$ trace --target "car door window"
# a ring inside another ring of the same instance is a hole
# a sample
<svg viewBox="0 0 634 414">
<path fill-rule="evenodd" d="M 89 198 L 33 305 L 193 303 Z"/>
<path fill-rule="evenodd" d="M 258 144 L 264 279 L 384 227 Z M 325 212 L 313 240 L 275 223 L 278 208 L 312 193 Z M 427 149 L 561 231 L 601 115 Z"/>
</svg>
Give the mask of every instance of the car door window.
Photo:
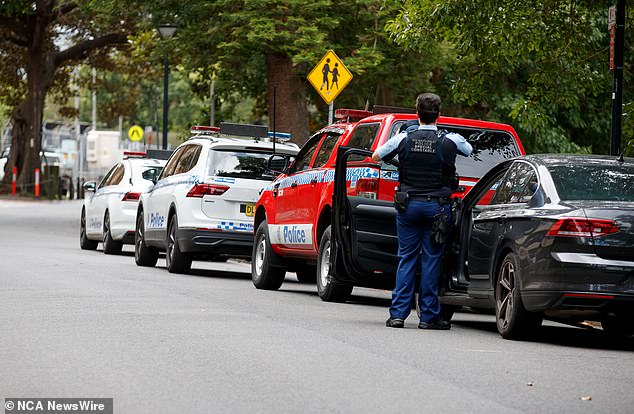
<svg viewBox="0 0 634 414">
<path fill-rule="evenodd" d="M 173 175 L 175 169 L 179 159 L 185 147 L 180 147 L 173 153 L 162 172 L 159 180 L 163 179 L 172 175 Z"/>
<path fill-rule="evenodd" d="M 106 186 L 111 176 L 116 169 L 117 165 L 114 165 L 103 178 L 99 184 L 97 188 L 100 189 Z"/>
<path fill-rule="evenodd" d="M 185 149 L 179 159 L 174 170 L 174 175 L 178 174 L 182 174 L 187 172 L 191 170 L 196 163 L 201 150 L 201 145 L 188 145 L 184 147 Z"/>
<path fill-rule="evenodd" d="M 533 194 L 530 188 L 529 184 L 532 180 L 536 181 L 536 174 L 533 168 L 528 164 L 524 162 L 516 162 L 510 169 L 506 176 L 498 187 L 490 204 L 509 204 L 524 203 L 528 202 Z"/>
<path fill-rule="evenodd" d="M 309 140 L 300 151 L 297 156 L 291 168 L 290 173 L 294 173 L 308 169 L 311 161 L 323 134 L 318 134 L 309 139 Z"/>
<path fill-rule="evenodd" d="M 324 138 L 318 151 L 313 164 L 313 167 L 316 168 L 324 167 L 330 156 L 341 134 L 337 133 L 329 132 Z"/>
<path fill-rule="evenodd" d="M 105 185 L 110 186 L 119 185 L 123 178 L 125 172 L 125 168 L 122 163 L 117 165 L 117 166 L 109 178 L 107 184 Z"/>
<path fill-rule="evenodd" d="M 368 124 L 358 124 L 348 141 L 347 146 L 367 150 L 371 150 L 380 129 L 380 123 L 372 123 Z M 348 161 L 358 161 L 363 160 L 367 157 L 360 155 L 351 155 Z"/>
</svg>

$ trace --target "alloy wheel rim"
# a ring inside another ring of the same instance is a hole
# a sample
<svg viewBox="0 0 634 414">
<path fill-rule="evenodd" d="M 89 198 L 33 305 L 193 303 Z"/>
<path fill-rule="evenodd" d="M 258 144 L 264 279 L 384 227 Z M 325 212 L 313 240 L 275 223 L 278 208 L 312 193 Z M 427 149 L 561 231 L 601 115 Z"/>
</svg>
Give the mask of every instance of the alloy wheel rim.
<svg viewBox="0 0 634 414">
<path fill-rule="evenodd" d="M 265 244 L 266 240 L 265 237 L 261 237 L 257 244 L 256 248 L 255 267 L 257 275 L 261 276 L 265 258 Z"/>
<path fill-rule="evenodd" d="M 142 218 L 140 218 L 137 224 L 137 234 L 135 246 L 135 256 L 138 260 L 140 253 L 141 244 L 143 241 L 143 222 Z"/>
<path fill-rule="evenodd" d="M 105 242 L 107 238 L 107 236 L 110 230 L 109 215 L 106 215 L 106 217 L 104 221 L 104 228 L 103 241 Z"/>
<path fill-rule="evenodd" d="M 324 250 L 322 254 L 320 269 L 320 280 L 323 287 L 327 286 L 328 280 L 327 281 L 330 268 L 330 245 L 329 241 L 326 245 Z"/>
<path fill-rule="evenodd" d="M 175 226 L 172 224 L 170 227 L 167 250 L 166 260 L 168 261 L 168 267 L 170 266 L 173 260 L 174 249 L 175 237 L 174 232 Z"/>
<path fill-rule="evenodd" d="M 510 322 L 512 315 L 514 304 L 513 298 L 515 289 L 514 282 L 514 266 L 510 260 L 504 262 L 500 271 L 500 276 L 498 282 L 498 289 L 496 301 L 498 319 L 501 323 L 501 328 L 506 328 Z"/>
</svg>

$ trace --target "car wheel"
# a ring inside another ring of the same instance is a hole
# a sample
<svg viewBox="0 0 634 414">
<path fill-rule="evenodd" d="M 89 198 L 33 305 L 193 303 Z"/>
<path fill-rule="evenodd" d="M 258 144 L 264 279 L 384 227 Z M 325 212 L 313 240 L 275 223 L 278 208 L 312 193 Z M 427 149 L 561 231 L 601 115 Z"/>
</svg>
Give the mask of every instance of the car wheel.
<svg viewBox="0 0 634 414">
<path fill-rule="evenodd" d="M 158 258 L 158 251 L 154 248 L 147 246 L 143 236 L 145 231 L 144 224 L 143 211 L 139 211 L 136 222 L 135 241 L 135 261 L 138 266 L 153 267 L 156 265 Z"/>
<path fill-rule="evenodd" d="M 103 252 L 106 254 L 117 254 L 121 252 L 123 243 L 121 241 L 117 241 L 112 238 L 110 224 L 109 212 L 107 210 L 104 218 L 103 233 Z"/>
<path fill-rule="evenodd" d="M 169 222 L 167 241 L 166 262 L 167 270 L 171 273 L 187 273 L 191 269 L 192 259 L 190 255 L 181 252 L 178 242 L 177 236 L 178 222 L 175 214 Z"/>
<path fill-rule="evenodd" d="M 530 333 L 540 326 L 543 318 L 542 313 L 535 313 L 526 311 L 522 302 L 520 294 L 519 280 L 519 268 L 517 260 L 513 253 L 508 253 L 503 260 L 498 272 L 496 280 L 495 294 L 496 308 L 496 322 L 498 331 L 504 339 L 509 339 L 516 338 Z"/>
<path fill-rule="evenodd" d="M 314 284 L 316 280 L 317 267 L 315 266 L 307 265 L 300 268 L 296 269 L 296 275 L 299 283 Z"/>
<path fill-rule="evenodd" d="M 608 335 L 616 337 L 625 337 L 634 335 L 634 315 L 613 314 L 604 315 L 601 319 L 601 324 L 602 328 Z"/>
<path fill-rule="evenodd" d="M 88 239 L 86 231 L 86 218 L 85 209 L 82 208 L 80 224 L 80 248 L 83 250 L 96 250 L 98 243 L 98 241 Z"/>
<path fill-rule="evenodd" d="M 323 301 L 330 302 L 344 302 L 349 299 L 354 286 L 343 284 L 333 283 L 332 279 L 329 275 L 330 271 L 331 237 L 331 226 L 328 226 L 322 236 L 319 246 L 317 270 L 318 268 L 317 283 L 317 288 L 319 296 Z"/>
<path fill-rule="evenodd" d="M 252 280 L 255 287 L 259 289 L 270 290 L 278 290 L 284 281 L 286 269 L 276 266 L 272 266 L 271 262 L 274 255 L 275 255 L 270 244 L 268 232 L 268 225 L 265 219 L 258 227 L 255 236 L 255 242 L 252 255 Z"/>
</svg>

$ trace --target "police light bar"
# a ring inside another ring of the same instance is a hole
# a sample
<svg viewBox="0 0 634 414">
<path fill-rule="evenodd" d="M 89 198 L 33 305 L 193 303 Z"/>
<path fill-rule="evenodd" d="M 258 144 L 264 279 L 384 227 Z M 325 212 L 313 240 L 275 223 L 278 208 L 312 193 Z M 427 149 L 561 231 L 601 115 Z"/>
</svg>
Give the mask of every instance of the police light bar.
<svg viewBox="0 0 634 414">
<path fill-rule="evenodd" d="M 373 107 L 372 114 L 376 115 L 378 114 L 393 113 L 416 114 L 416 110 L 413 108 L 398 107 L 392 106 L 374 105 Z"/>
<path fill-rule="evenodd" d="M 146 157 L 146 152 L 140 152 L 128 151 L 124 151 L 123 153 L 123 157 L 124 159 L 131 158 L 142 158 Z"/>
<path fill-rule="evenodd" d="M 220 122 L 220 133 L 224 135 L 243 137 L 255 138 L 256 139 L 263 138 L 268 136 L 268 126 L 247 124 L 243 124 L 224 122 Z"/>
<path fill-rule="evenodd" d="M 334 117 L 338 119 L 346 119 L 348 123 L 352 119 L 361 119 L 372 115 L 372 112 L 363 110 L 345 109 L 336 109 L 335 112 Z"/>
<path fill-rule="evenodd" d="M 220 133 L 220 128 L 216 127 L 208 126 L 196 125 L 198 126 L 192 126 L 190 130 L 191 134 L 198 135 L 204 135 L 215 134 Z"/>
<path fill-rule="evenodd" d="M 275 139 L 278 141 L 288 141 L 292 138 L 290 133 L 276 132 L 271 131 L 269 132 L 268 133 L 268 137 L 271 138 Z"/>
</svg>

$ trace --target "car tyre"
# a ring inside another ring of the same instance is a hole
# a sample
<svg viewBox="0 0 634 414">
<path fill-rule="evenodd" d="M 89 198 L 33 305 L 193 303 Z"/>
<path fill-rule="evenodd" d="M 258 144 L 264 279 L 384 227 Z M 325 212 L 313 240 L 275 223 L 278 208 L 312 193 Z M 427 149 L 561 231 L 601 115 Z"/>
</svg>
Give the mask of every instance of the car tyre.
<svg viewBox="0 0 634 414">
<path fill-rule="evenodd" d="M 123 244 L 121 241 L 114 240 L 111 233 L 110 222 L 109 211 L 106 211 L 104 219 L 103 232 L 103 252 L 106 254 L 117 254 L 121 253 Z"/>
<path fill-rule="evenodd" d="M 258 227 L 255 236 L 255 242 L 252 253 L 252 280 L 255 287 L 259 289 L 268 290 L 276 290 L 280 288 L 284 281 L 286 272 L 284 268 L 272 265 L 272 261 L 275 255 L 270 243 L 267 220 L 263 220 Z"/>
<path fill-rule="evenodd" d="M 85 210 L 86 209 L 82 208 L 80 224 L 80 248 L 83 250 L 97 250 L 98 241 L 91 240 L 87 237 L 86 228 L 86 217 Z"/>
<path fill-rule="evenodd" d="M 177 216 L 173 214 L 168 226 L 166 260 L 166 268 L 171 273 L 187 273 L 191 269 L 192 261 L 192 256 L 181 252 L 179 245 L 177 236 L 178 224 Z"/>
<path fill-rule="evenodd" d="M 541 325 L 543 318 L 542 313 L 529 312 L 526 310 L 521 299 L 520 290 L 520 272 L 517 259 L 514 253 L 508 253 L 504 258 L 499 268 L 495 286 L 496 320 L 497 329 L 501 336 L 506 339 L 512 339 L 531 334 Z"/>
<path fill-rule="evenodd" d="M 317 267 L 315 266 L 307 265 L 300 268 L 296 269 L 296 275 L 299 283 L 312 284 L 316 283 L 317 273 Z"/>
<path fill-rule="evenodd" d="M 346 284 L 334 283 L 329 275 L 330 271 L 331 232 L 331 226 L 328 226 L 322 235 L 319 247 L 317 268 L 318 272 L 316 280 L 318 293 L 322 300 L 328 302 L 344 302 L 348 300 L 354 287 Z"/>
<path fill-rule="evenodd" d="M 609 336 L 618 337 L 626 337 L 634 335 L 634 315 L 613 314 L 604 315 L 601 319 L 601 324 L 602 328 Z"/>
<path fill-rule="evenodd" d="M 136 222 L 135 239 L 135 262 L 138 266 L 149 267 L 154 267 L 157 262 L 159 254 L 157 249 L 147 246 L 147 245 L 144 239 L 145 230 L 144 225 L 143 211 L 141 210 L 138 214 Z"/>
</svg>

